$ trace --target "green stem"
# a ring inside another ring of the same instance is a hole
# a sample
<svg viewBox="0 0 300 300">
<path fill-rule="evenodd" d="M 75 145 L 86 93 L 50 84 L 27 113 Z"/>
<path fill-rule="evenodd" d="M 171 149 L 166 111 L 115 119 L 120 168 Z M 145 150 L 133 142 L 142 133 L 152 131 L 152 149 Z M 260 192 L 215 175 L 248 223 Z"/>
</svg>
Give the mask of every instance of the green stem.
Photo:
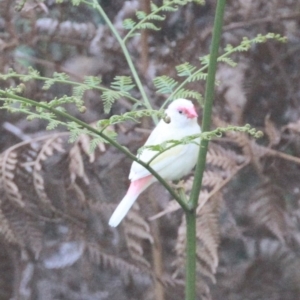
<svg viewBox="0 0 300 300">
<path fill-rule="evenodd" d="M 102 92 L 109 91 L 116 91 L 100 85 L 97 86 L 93 85 L 93 86 L 83 83 L 73 81 L 66 79 L 58 79 L 52 78 L 53 83 L 57 83 L 66 84 L 72 86 L 78 86 L 85 87 L 87 90 L 92 89 L 98 90 Z M 6 78 L 4 79 L 11 78 L 18 78 L 21 80 L 25 81 L 24 78 L 28 77 L 28 75 L 14 74 L 8 75 L 10 76 L 0 74 L 0 78 Z M 49 78 L 47 77 L 32 75 L 31 78 L 32 79 L 43 81 L 45 82 L 49 80 Z M 133 97 L 128 93 L 127 93 L 122 96 L 136 103 L 140 102 L 141 101 Z"/>
<path fill-rule="evenodd" d="M 206 157 L 209 141 L 205 139 L 202 139 L 200 145 L 200 149 L 190 198 L 188 204 L 190 208 L 190 212 L 185 212 L 187 225 L 186 232 L 187 233 L 186 240 L 186 277 L 185 300 L 196 300 L 196 209 L 198 202 L 206 161 Z M 218 0 L 217 5 L 212 37 L 212 41 L 206 86 L 205 99 L 202 126 L 202 131 L 205 132 L 209 131 L 211 122 L 211 118 L 214 94 L 215 78 L 219 48 L 221 36 L 226 0 Z"/>
<path fill-rule="evenodd" d="M 214 96 L 215 77 L 217 66 L 217 62 L 220 42 L 222 29 L 224 12 L 225 10 L 226 0 L 220 0 L 217 2 L 216 13 L 212 37 L 212 41 L 209 64 L 208 71 L 208 75 L 206 85 L 205 102 L 204 107 L 202 125 L 202 132 L 206 132 L 210 130 L 212 109 Z M 200 145 L 200 149 L 195 173 L 195 177 L 193 183 L 191 194 L 189 201 L 189 205 L 192 210 L 197 207 L 199 195 L 202 184 L 203 175 L 205 168 L 206 157 L 208 146 L 209 141 L 205 139 L 202 139 Z"/>
<path fill-rule="evenodd" d="M 188 300 L 196 300 L 196 210 L 195 210 L 185 212 L 186 222 L 186 270 L 185 299 Z"/>
<path fill-rule="evenodd" d="M 83 2 L 96 8 L 104 20 L 106 24 L 107 24 L 117 40 L 122 50 L 127 62 L 135 81 L 143 99 L 145 107 L 149 109 L 153 109 L 146 94 L 143 86 L 140 79 L 127 48 L 126 45 L 113 25 L 102 8 L 99 4 L 97 0 L 93 0 L 93 4 L 87 1 L 83 1 Z M 153 121 L 157 124 L 158 120 L 156 116 L 152 116 Z"/>
<path fill-rule="evenodd" d="M 151 17 L 157 14 L 159 13 L 157 12 L 163 11 L 165 7 L 172 6 L 174 2 L 175 1 L 171 1 L 165 5 L 163 5 L 155 10 L 148 14 L 146 15 L 148 16 L 138 22 L 126 35 L 123 39 L 124 43 L 125 42 L 132 36 L 133 32 L 137 30 L 140 26 L 142 24 L 152 19 L 151 18 Z"/>
<path fill-rule="evenodd" d="M 31 105 L 35 107 L 39 107 L 49 111 L 60 117 L 76 123 L 84 128 L 88 129 L 91 132 L 101 137 L 110 144 L 119 150 L 131 159 L 137 162 L 150 172 L 168 191 L 171 195 L 181 206 L 185 211 L 188 210 L 187 203 L 183 200 L 180 197 L 161 176 L 152 168 L 146 163 L 140 160 L 133 154 L 128 150 L 113 139 L 89 125 L 82 121 L 64 112 L 48 106 L 45 104 L 34 101 L 2 90 L 0 90 L 0 95 L 10 99 L 17 100 L 24 103 Z"/>
</svg>

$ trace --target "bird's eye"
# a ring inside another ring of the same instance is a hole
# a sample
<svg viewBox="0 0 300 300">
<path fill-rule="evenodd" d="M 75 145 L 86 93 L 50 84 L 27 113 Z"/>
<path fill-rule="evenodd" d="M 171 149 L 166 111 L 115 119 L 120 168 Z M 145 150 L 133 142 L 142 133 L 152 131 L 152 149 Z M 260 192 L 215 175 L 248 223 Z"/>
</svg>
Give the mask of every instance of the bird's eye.
<svg viewBox="0 0 300 300">
<path fill-rule="evenodd" d="M 181 114 L 184 112 L 181 110 L 178 111 L 180 115 Z"/>
</svg>

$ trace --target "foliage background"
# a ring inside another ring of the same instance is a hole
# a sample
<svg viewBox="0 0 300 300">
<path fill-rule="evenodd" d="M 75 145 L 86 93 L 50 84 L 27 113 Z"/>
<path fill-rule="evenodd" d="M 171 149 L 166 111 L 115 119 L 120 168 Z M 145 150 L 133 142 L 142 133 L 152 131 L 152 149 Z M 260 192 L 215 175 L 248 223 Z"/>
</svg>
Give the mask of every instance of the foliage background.
<svg viewBox="0 0 300 300">
<path fill-rule="evenodd" d="M 181 212 L 169 204 L 169 196 L 159 184 L 155 185 L 144 194 L 124 225 L 116 231 L 107 227 L 107 219 L 127 188 L 127 176 L 131 162 L 113 148 L 101 144 L 93 157 L 86 150 L 87 140 L 83 137 L 74 145 L 67 144 L 67 136 L 62 134 L 43 139 L 46 134 L 44 121 L 35 120 L 28 123 L 23 116 L 0 110 L 0 152 L 9 149 L 0 159 L 6 167 L 0 187 L 1 206 L 0 221 L 1 226 L 0 291 L 2 299 L 146 299 L 182 299 L 182 246 L 184 242 Z M 248 123 L 265 132 L 265 138 L 256 142 L 241 134 L 233 133 L 211 144 L 204 193 L 210 193 L 209 204 L 204 206 L 198 223 L 199 237 L 199 269 L 202 275 L 198 290 L 204 299 L 299 299 L 299 220 L 299 155 L 300 111 L 299 98 L 300 4 L 297 0 L 277 1 L 242 1 L 228 1 L 225 18 L 222 45 L 239 43 L 243 37 L 253 38 L 259 33 L 276 32 L 288 37 L 286 44 L 271 42 L 255 45 L 248 53 L 237 53 L 234 58 L 240 63 L 234 68 L 220 63 L 217 74 L 219 82 L 214 109 L 214 127 L 227 123 L 241 125 Z M 66 1 L 59 5 L 51 0 L 43 2 L 27 1 L 20 13 L 15 10 L 15 1 L 2 0 L 0 4 L 0 71 L 5 74 L 10 67 L 24 74 L 28 66 L 33 66 L 45 76 L 51 76 L 54 71 L 69 73 L 74 80 L 81 81 L 85 75 L 100 76 L 107 87 L 116 75 L 130 75 L 126 62 L 117 43 L 97 13 L 84 6 L 75 7 Z M 165 96 L 155 94 L 152 79 L 160 75 L 176 76 L 175 66 L 185 62 L 199 64 L 198 57 L 208 53 L 215 5 L 215 1 L 207 1 L 204 6 L 190 4 L 174 13 L 168 15 L 159 32 L 147 32 L 129 42 L 129 49 L 154 107 L 159 107 Z M 149 118 L 144 118 L 140 124 L 126 123 L 116 126 L 119 142 L 135 151 L 143 144 L 153 125 Z M 148 1 L 118 1 L 100 1 L 106 12 L 118 30 L 122 31 L 122 19 L 133 16 L 136 8 L 147 9 Z M 57 84 L 48 91 L 42 90 L 39 82 L 29 81 L 26 85 L 25 96 L 34 99 L 49 100 L 72 92 L 70 87 Z M 89 123 L 106 117 L 98 93 L 90 91 L 84 94 L 87 111 L 83 114 L 73 111 L 76 116 Z M 132 108 L 132 104 L 124 98 L 113 105 L 111 115 L 123 113 Z M 146 218 L 171 209 L 176 210 L 153 222 L 148 222 Z M 0 82 L 2 88 L 20 83 L 13 79 Z M 202 94 L 205 84 L 196 83 L 189 86 Z M 189 191 L 190 178 L 184 183 Z M 34 137 L 34 142 L 25 141 Z"/>
</svg>

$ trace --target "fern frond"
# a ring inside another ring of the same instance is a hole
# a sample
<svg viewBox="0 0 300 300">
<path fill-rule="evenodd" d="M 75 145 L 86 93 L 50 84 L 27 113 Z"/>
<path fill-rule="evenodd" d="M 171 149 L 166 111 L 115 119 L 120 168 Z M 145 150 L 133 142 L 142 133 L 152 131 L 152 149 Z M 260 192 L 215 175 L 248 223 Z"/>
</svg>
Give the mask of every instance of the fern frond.
<svg viewBox="0 0 300 300">
<path fill-rule="evenodd" d="M 62 123 L 56 120 L 50 120 L 47 126 L 46 127 L 47 130 L 52 130 L 56 128 L 57 126 L 61 124 Z"/>
<path fill-rule="evenodd" d="M 48 207 L 53 211 L 55 210 L 50 199 L 49 199 L 45 190 L 45 184 L 44 179 L 41 173 L 42 167 L 43 169 L 42 163 L 54 154 L 54 150 L 62 153 L 66 151 L 64 149 L 62 146 L 62 141 L 60 137 L 56 135 L 54 135 L 44 142 L 40 149 L 34 162 L 32 173 L 34 187 L 40 201 Z"/>
<path fill-rule="evenodd" d="M 86 184 L 89 184 L 89 180 L 86 174 L 84 166 L 83 158 L 81 152 L 81 150 L 79 144 L 77 139 L 77 141 L 74 145 L 70 150 L 68 154 L 69 160 L 69 164 L 68 164 L 70 175 L 71 183 L 74 184 L 76 179 L 79 178 L 83 180 Z"/>
<path fill-rule="evenodd" d="M 23 81 L 28 81 L 35 77 L 38 77 L 40 75 L 39 71 L 36 70 L 30 66 L 28 69 L 28 74 L 23 76 Z"/>
<path fill-rule="evenodd" d="M 18 153 L 15 151 L 11 151 L 13 150 L 9 149 L 3 154 L 2 155 L 2 162 L 0 176 L 1 174 L 1 184 L 8 199 L 16 204 L 21 207 L 25 207 L 25 203 L 21 193 L 16 183 L 14 182 L 15 172 L 18 162 Z"/>
<path fill-rule="evenodd" d="M 85 76 L 84 79 L 84 84 L 85 84 L 91 87 L 92 85 L 92 87 L 96 87 L 100 85 L 99 84 L 102 82 L 101 78 L 94 76 Z"/>
<path fill-rule="evenodd" d="M 198 101 L 198 102 L 202 104 L 204 103 L 204 99 L 201 93 L 198 92 L 193 90 L 190 90 L 182 88 L 183 89 L 181 89 L 173 94 L 172 97 L 172 99 L 185 98 L 190 99 L 194 99 Z"/>
<path fill-rule="evenodd" d="M 130 18 L 128 18 L 123 21 L 123 25 L 124 29 L 130 30 L 133 29 L 136 24 L 137 23 Z"/>
<path fill-rule="evenodd" d="M 136 11 L 136 16 L 139 20 L 143 19 L 147 16 L 146 12 L 142 11 Z"/>
<path fill-rule="evenodd" d="M 203 180 L 202 182 L 203 186 L 208 187 L 215 187 L 219 185 L 224 179 L 224 177 L 221 172 L 215 172 L 207 170 L 204 174 L 203 176 Z"/>
<path fill-rule="evenodd" d="M 228 149 L 226 149 L 223 147 L 214 143 L 211 143 L 207 155 L 207 163 L 212 164 L 212 165 L 223 169 L 224 170 L 232 170 L 236 168 L 238 166 L 250 160 L 245 157 L 245 156 L 239 154 L 232 150 Z"/>
<path fill-rule="evenodd" d="M 43 87 L 42 85 L 42 90 L 45 90 L 46 91 L 50 89 L 52 85 L 53 86 L 55 84 L 55 80 L 54 80 L 51 78 L 47 79 L 44 81 Z"/>
<path fill-rule="evenodd" d="M 0 235 L 3 236 L 8 243 L 17 244 L 18 244 L 18 242 L 17 238 L 11 228 L 9 222 L 3 213 L 1 209 L 0 210 Z"/>
<path fill-rule="evenodd" d="M 146 268 L 150 268 L 150 264 L 143 255 L 144 251 L 142 245 L 143 240 L 147 239 L 151 243 L 153 243 L 153 238 L 150 232 L 150 228 L 144 219 L 140 215 L 139 207 L 136 203 L 128 214 L 124 222 L 124 231 L 126 239 L 127 247 L 132 258 L 140 264 Z"/>
<path fill-rule="evenodd" d="M 158 27 L 152 23 L 148 22 L 143 22 L 145 23 L 141 23 L 138 28 L 139 29 L 148 29 L 156 31 L 158 31 L 162 28 Z"/>
<path fill-rule="evenodd" d="M 53 75 L 53 79 L 55 79 L 59 81 L 65 81 L 69 79 L 70 78 L 69 75 L 65 74 L 67 73 L 59 72 L 54 72 Z"/>
<path fill-rule="evenodd" d="M 102 97 L 104 104 L 104 111 L 105 113 L 109 113 L 114 102 L 124 96 L 129 95 L 128 92 L 129 91 L 135 87 L 135 85 L 132 80 L 133 79 L 129 76 L 116 76 L 111 84 L 111 87 L 117 91 L 111 90 L 106 90 L 102 93 Z"/>
<path fill-rule="evenodd" d="M 183 6 L 192 1 L 188 0 L 174 0 L 172 1 L 164 1 L 162 5 L 158 6 L 151 2 L 150 5 L 151 11 L 148 15 L 145 11 L 137 11 L 136 16 L 139 21 L 140 22 L 136 22 L 131 19 L 126 19 L 123 23 L 123 27 L 129 31 L 125 37 L 124 37 L 123 41 L 126 41 L 130 37 L 134 36 L 136 34 L 135 31 L 142 29 L 148 29 L 157 31 L 161 29 L 150 21 L 161 21 L 165 20 L 166 16 L 160 14 L 163 12 L 173 12 L 178 10 L 179 6 Z M 202 4 L 204 2 L 201 0 L 197 0 L 196 3 Z"/>
<path fill-rule="evenodd" d="M 154 11 L 158 10 L 158 6 L 154 3 L 153 2 L 152 0 L 150 3 L 150 6 L 151 12 L 156 12 Z"/>
<path fill-rule="evenodd" d="M 127 92 L 135 87 L 135 84 L 133 84 L 133 81 L 131 77 L 129 76 L 116 76 L 111 84 L 111 87 L 116 90 L 126 93 Z"/>
<path fill-rule="evenodd" d="M 6 203 L 3 203 L 2 208 L 3 213 L 8 221 L 10 227 L 16 238 L 18 242 L 18 245 L 29 250 L 33 253 L 35 258 L 38 259 L 43 246 L 43 235 L 42 230 L 43 226 L 43 222 L 38 221 L 37 218 L 34 218 L 20 207 L 17 207 L 11 202 L 6 201 Z"/>
<path fill-rule="evenodd" d="M 210 279 L 213 278 L 219 261 L 218 256 L 218 247 L 220 242 L 219 217 L 220 210 L 222 198 L 222 194 L 218 193 L 211 198 L 202 208 L 199 213 L 197 210 L 197 238 L 198 240 L 197 255 L 204 265 L 206 265 L 211 273 Z"/>
<path fill-rule="evenodd" d="M 180 65 L 176 66 L 177 74 L 177 75 L 182 77 L 191 76 L 195 70 L 196 68 L 196 67 L 187 62 L 185 63 L 184 63 Z"/>
<path fill-rule="evenodd" d="M 138 119 L 144 117 L 156 116 L 160 118 L 164 117 L 164 113 L 160 111 L 148 109 L 144 110 L 131 111 L 121 115 L 115 115 L 111 117 L 108 119 L 104 119 L 97 122 L 97 129 L 98 127 L 101 131 L 102 130 L 110 125 L 112 125 L 127 121 L 139 122 L 138 121 Z"/>
<path fill-rule="evenodd" d="M 145 271 L 141 269 L 125 260 L 120 258 L 117 256 L 110 254 L 105 253 L 105 252 L 101 247 L 100 245 L 88 243 L 86 249 L 87 247 L 87 252 L 91 261 L 104 267 L 113 269 L 123 273 L 121 274 L 125 274 L 127 273 L 132 274 L 144 272 Z"/>
<path fill-rule="evenodd" d="M 166 18 L 166 16 L 164 15 L 149 14 L 147 17 L 149 20 L 164 21 Z"/>
<path fill-rule="evenodd" d="M 87 86 L 80 85 L 78 86 L 73 87 L 73 91 L 72 92 L 73 96 L 78 98 L 81 99 L 82 99 L 83 96 L 85 91 L 89 89 L 88 88 Z"/>
<path fill-rule="evenodd" d="M 69 142 L 72 143 L 76 141 L 79 137 L 80 135 L 85 134 L 89 134 L 88 130 L 84 128 L 80 127 L 82 126 L 74 122 L 67 122 L 66 125 L 68 129 L 70 132 Z"/>
<path fill-rule="evenodd" d="M 218 194 L 208 201 L 197 213 L 197 269 L 202 276 L 208 278 L 213 282 L 215 282 L 214 274 L 218 265 L 218 248 L 220 239 L 219 236 L 219 215 L 221 199 L 221 195 Z M 186 224 L 185 217 L 183 217 L 182 222 L 178 230 L 178 235 L 176 245 L 176 250 L 177 256 L 174 264 L 176 267 L 175 275 L 176 277 L 181 274 L 185 263 L 185 255 L 186 232 L 185 228 Z"/>
<path fill-rule="evenodd" d="M 89 147 L 89 153 L 93 153 L 98 147 L 99 149 L 99 145 L 106 143 L 106 139 L 105 141 L 102 137 L 98 136 L 99 137 L 93 137 L 95 138 L 91 139 Z M 108 131 L 110 132 L 109 134 L 107 130 L 106 132 L 106 135 L 110 137 L 111 139 L 115 139 L 116 135 L 116 133 L 112 131 Z"/>
<path fill-rule="evenodd" d="M 274 123 L 270 120 L 270 114 L 268 114 L 265 118 L 265 127 L 264 131 L 266 134 L 268 138 L 269 142 L 269 147 L 276 145 L 280 142 L 281 138 L 281 136 L 280 132 L 276 127 Z"/>
<path fill-rule="evenodd" d="M 122 97 L 122 93 L 118 91 L 108 90 L 103 92 L 101 97 L 104 103 L 103 105 L 104 107 L 104 111 L 105 113 L 109 113 L 114 102 Z"/>
<path fill-rule="evenodd" d="M 280 189 L 267 180 L 265 182 L 254 188 L 254 190 L 250 199 L 249 209 L 248 210 L 253 220 L 258 227 L 263 227 L 267 229 L 272 233 L 283 243 L 286 230 L 286 226 L 285 215 L 286 210 L 284 197 Z"/>
<path fill-rule="evenodd" d="M 172 93 L 177 85 L 179 83 L 172 78 L 171 78 L 165 75 L 157 77 L 153 80 L 154 85 L 156 88 L 158 93 L 167 94 Z"/>
<path fill-rule="evenodd" d="M 199 72 L 196 72 L 193 74 L 188 78 L 188 82 L 193 82 L 203 80 L 205 81 L 207 78 L 207 73 L 202 72 L 198 71 Z"/>
<path fill-rule="evenodd" d="M 220 57 L 219 56 L 218 61 L 221 62 L 225 63 L 232 67 L 236 67 L 237 65 L 237 63 L 230 58 L 228 57 Z"/>
<path fill-rule="evenodd" d="M 163 6 L 162 8 L 161 6 L 161 11 L 170 12 L 174 12 L 178 11 L 179 7 L 180 6 Z"/>
</svg>

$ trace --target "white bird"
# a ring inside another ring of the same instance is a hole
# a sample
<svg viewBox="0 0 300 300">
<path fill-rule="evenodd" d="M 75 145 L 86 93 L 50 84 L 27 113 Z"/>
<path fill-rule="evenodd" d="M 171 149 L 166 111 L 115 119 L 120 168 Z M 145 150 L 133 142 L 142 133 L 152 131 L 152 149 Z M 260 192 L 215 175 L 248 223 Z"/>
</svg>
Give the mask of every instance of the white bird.
<svg viewBox="0 0 300 300">
<path fill-rule="evenodd" d="M 185 99 L 177 99 L 169 105 L 165 112 L 171 122 L 167 122 L 162 119 L 153 130 L 145 144 L 146 145 L 158 145 L 170 140 L 180 140 L 188 136 L 201 133 L 201 129 L 197 121 L 198 115 L 192 102 Z M 170 180 L 176 180 L 188 174 L 196 164 L 198 156 L 200 137 L 197 143 L 179 144 L 161 153 L 151 161 L 150 165 L 163 179 Z M 114 227 L 118 226 L 140 194 L 148 187 L 157 180 L 150 172 L 137 162 L 133 162 L 129 176 L 131 183 L 126 194 L 112 215 L 109 221 L 109 225 Z M 140 160 L 147 163 L 159 152 L 145 149 L 141 154 L 137 156 Z"/>
</svg>

